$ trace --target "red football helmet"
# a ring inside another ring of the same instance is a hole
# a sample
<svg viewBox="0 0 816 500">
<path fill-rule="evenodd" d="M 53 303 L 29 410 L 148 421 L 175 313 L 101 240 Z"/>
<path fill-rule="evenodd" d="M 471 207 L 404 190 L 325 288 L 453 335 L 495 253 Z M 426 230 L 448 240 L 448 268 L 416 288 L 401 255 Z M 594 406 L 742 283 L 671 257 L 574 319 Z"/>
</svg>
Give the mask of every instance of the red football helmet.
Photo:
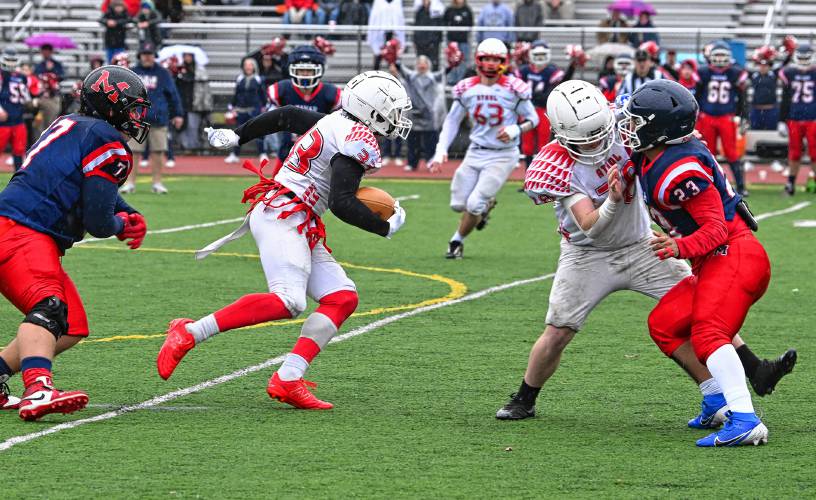
<svg viewBox="0 0 816 500">
<path fill-rule="evenodd" d="M 506 71 L 509 63 L 507 48 L 503 42 L 495 38 L 487 38 L 478 45 L 475 56 L 475 60 L 477 72 L 488 78 L 494 78 Z"/>
</svg>

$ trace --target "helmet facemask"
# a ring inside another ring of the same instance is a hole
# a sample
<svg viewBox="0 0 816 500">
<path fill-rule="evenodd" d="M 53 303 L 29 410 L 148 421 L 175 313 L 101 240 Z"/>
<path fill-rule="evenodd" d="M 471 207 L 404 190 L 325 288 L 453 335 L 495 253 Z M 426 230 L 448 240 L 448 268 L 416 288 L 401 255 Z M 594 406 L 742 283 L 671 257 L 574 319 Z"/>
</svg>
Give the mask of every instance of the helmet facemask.
<svg viewBox="0 0 816 500">
<path fill-rule="evenodd" d="M 301 89 L 311 89 L 318 86 L 323 75 L 323 66 L 319 64 L 311 62 L 297 62 L 289 65 L 289 74 L 294 85 Z"/>
<path fill-rule="evenodd" d="M 151 103 L 140 99 L 130 104 L 125 107 L 125 113 L 128 119 L 116 127 L 120 130 L 133 138 L 138 143 L 143 143 L 146 139 L 150 129 L 150 125 L 145 119 Z"/>
<path fill-rule="evenodd" d="M 625 58 L 614 59 L 613 66 L 616 76 L 623 77 L 627 75 L 632 69 L 633 65 L 633 59 Z"/>
<path fill-rule="evenodd" d="M 612 119 L 605 123 L 603 127 L 591 132 L 584 137 L 578 138 L 572 138 L 558 133 L 554 134 L 557 140 L 567 151 L 570 156 L 577 161 L 593 165 L 597 165 L 606 161 L 608 153 L 615 142 L 615 127 L 614 116 Z"/>
<path fill-rule="evenodd" d="M 641 148 L 642 144 L 639 136 L 638 131 L 648 123 L 645 117 L 632 114 L 628 108 L 623 108 L 623 117 L 617 123 L 618 132 L 623 146 L 627 147 L 637 152 L 647 149 L 652 145 Z"/>
<path fill-rule="evenodd" d="M 407 139 L 412 126 L 412 121 L 404 115 L 413 108 L 409 98 L 402 101 L 394 101 L 390 110 L 383 115 L 372 110 L 372 121 L 371 128 L 382 135 L 390 139 L 394 139 L 398 138 Z"/>
<path fill-rule="evenodd" d="M 712 66 L 717 67 L 726 67 L 730 65 L 732 58 L 732 54 L 730 50 L 723 48 L 714 48 L 710 53 L 709 59 Z"/>
<path fill-rule="evenodd" d="M 813 51 L 801 51 L 797 50 L 793 56 L 793 63 L 801 69 L 805 69 L 810 68 L 813 64 L 814 55 Z"/>
<path fill-rule="evenodd" d="M 551 52 L 549 48 L 543 47 L 534 47 L 530 52 L 530 57 L 531 63 L 537 67 L 543 67 L 550 63 L 551 57 Z"/>
<path fill-rule="evenodd" d="M 476 59 L 476 66 L 479 73 L 488 78 L 496 78 L 505 72 L 506 68 L 506 56 L 503 56 L 491 54 L 477 54 Z M 493 59 L 490 61 L 485 59 Z"/>
</svg>

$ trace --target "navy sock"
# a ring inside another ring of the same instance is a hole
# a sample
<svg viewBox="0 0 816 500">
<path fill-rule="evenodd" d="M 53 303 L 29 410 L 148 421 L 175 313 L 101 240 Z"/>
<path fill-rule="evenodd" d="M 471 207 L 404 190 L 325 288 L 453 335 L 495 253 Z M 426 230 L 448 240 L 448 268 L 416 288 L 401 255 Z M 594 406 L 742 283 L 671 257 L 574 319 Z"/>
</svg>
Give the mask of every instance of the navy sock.
<svg viewBox="0 0 816 500">
<path fill-rule="evenodd" d="M 6 376 L 10 377 L 13 373 L 11 369 L 6 362 L 1 356 L 0 359 L 0 378 L 6 377 Z"/>
<path fill-rule="evenodd" d="M 17 155 L 13 156 L 13 160 L 15 171 L 18 171 L 22 166 L 23 161 L 23 157 L 21 156 L 15 156 Z"/>
<path fill-rule="evenodd" d="M 53 369 L 52 368 L 52 361 L 46 358 L 42 357 L 27 357 L 22 360 L 21 367 L 21 371 L 25 371 L 29 369 L 41 368 L 49 370 Z"/>
</svg>

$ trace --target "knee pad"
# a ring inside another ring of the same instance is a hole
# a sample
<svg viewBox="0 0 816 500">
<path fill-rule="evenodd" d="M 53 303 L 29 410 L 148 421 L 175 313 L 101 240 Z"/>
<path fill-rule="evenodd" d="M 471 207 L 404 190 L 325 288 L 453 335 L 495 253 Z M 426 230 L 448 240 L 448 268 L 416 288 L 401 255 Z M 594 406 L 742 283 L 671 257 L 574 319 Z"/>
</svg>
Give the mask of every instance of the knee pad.
<svg viewBox="0 0 816 500">
<path fill-rule="evenodd" d="M 356 310 L 358 303 L 358 295 L 356 291 L 352 290 L 342 290 L 327 295 L 320 299 L 316 311 L 328 317 L 338 329 L 349 316 Z"/>
<path fill-rule="evenodd" d="M 458 204 L 451 204 L 450 206 L 453 211 L 459 213 L 464 212 L 466 207 L 464 205 Z"/>
<path fill-rule="evenodd" d="M 681 346 L 685 341 L 685 339 L 673 334 L 670 330 L 666 328 L 667 322 L 663 316 L 660 308 L 655 308 L 650 314 L 648 318 L 648 327 L 651 338 L 657 346 L 666 356 L 671 357 L 675 350 Z"/>
<path fill-rule="evenodd" d="M 50 296 L 35 304 L 26 316 L 23 322 L 33 324 L 46 329 L 57 339 L 66 334 L 68 330 L 68 309 L 66 304 L 56 296 Z"/>
<path fill-rule="evenodd" d="M 477 193 L 473 193 L 468 199 L 466 208 L 468 213 L 477 216 L 484 214 L 487 210 L 488 200 L 483 197 Z"/>
</svg>

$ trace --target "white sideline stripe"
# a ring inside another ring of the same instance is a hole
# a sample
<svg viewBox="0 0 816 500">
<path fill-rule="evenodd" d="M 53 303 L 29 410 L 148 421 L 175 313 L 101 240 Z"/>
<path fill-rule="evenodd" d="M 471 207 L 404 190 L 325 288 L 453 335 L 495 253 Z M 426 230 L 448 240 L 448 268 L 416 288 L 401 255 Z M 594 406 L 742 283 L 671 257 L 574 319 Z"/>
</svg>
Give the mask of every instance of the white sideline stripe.
<svg viewBox="0 0 816 500">
<path fill-rule="evenodd" d="M 173 412 L 182 411 L 202 411 L 211 410 L 213 407 L 203 406 L 160 406 L 162 407 L 146 408 L 146 410 L 159 411 L 169 411 Z M 121 404 L 99 403 L 97 404 L 88 404 L 86 408 L 105 409 L 120 409 L 127 405 Z"/>
<path fill-rule="evenodd" d="M 807 228 L 812 228 L 816 227 L 816 220 L 796 220 L 798 221 L 794 221 L 794 227 Z"/>
<path fill-rule="evenodd" d="M 241 217 L 215 221 L 204 223 L 175 227 L 157 230 L 148 230 L 146 234 L 148 235 L 173 233 L 211 227 L 226 224 L 240 222 L 244 220 L 245 216 Z M 114 239 L 114 237 L 107 238 L 90 238 L 84 239 L 74 244 L 76 246 L 99 241 Z M 395 198 L 395 200 L 400 201 L 415 200 L 420 198 L 420 194 L 413 194 Z"/>
<path fill-rule="evenodd" d="M 37 432 L 10 438 L 0 444 L 0 452 L 10 449 L 14 446 L 65 430 L 69 430 L 87 424 L 108 420 L 134 411 L 149 409 L 173 400 L 228 382 L 282 363 L 285 356 L 281 355 L 268 360 L 198 384 L 162 395 L 134 405 L 126 405 L 114 411 L 107 412 L 96 416 L 63 423 Z M 555 275 L 551 273 L 533 278 L 518 280 L 504 284 L 495 286 L 451 300 L 415 309 L 383 318 L 333 338 L 330 343 L 341 342 L 377 329 L 400 320 L 438 309 L 478 299 L 491 294 L 519 286 L 551 279 Z"/>
<path fill-rule="evenodd" d="M 806 202 L 801 202 L 794 205 L 785 209 L 763 213 L 755 216 L 755 218 L 757 221 L 776 216 L 783 215 L 801 210 L 811 205 L 813 203 L 809 201 L 804 201 Z"/>
</svg>

